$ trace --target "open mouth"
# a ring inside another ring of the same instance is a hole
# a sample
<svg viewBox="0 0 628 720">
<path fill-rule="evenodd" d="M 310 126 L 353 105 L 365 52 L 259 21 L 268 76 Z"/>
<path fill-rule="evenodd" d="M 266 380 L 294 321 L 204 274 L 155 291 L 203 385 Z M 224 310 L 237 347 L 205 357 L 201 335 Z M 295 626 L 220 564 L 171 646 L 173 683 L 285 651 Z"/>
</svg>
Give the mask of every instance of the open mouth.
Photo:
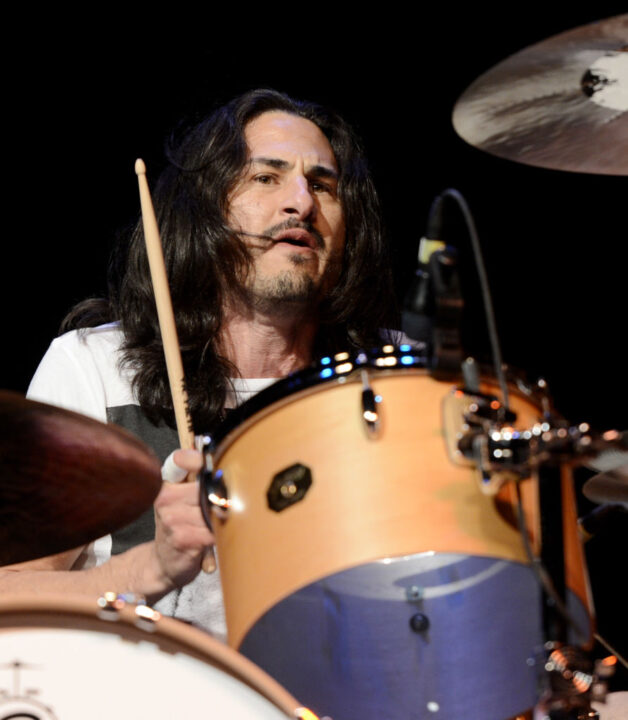
<svg viewBox="0 0 628 720">
<path fill-rule="evenodd" d="M 285 238 L 281 238 L 275 241 L 275 244 L 287 244 L 296 247 L 311 248 L 311 245 L 305 240 L 294 238 L 287 237 Z"/>
<path fill-rule="evenodd" d="M 317 239 L 309 232 L 301 228 L 291 228 L 278 233 L 274 239 L 275 244 L 285 243 L 293 247 L 315 250 L 317 244 Z"/>
</svg>

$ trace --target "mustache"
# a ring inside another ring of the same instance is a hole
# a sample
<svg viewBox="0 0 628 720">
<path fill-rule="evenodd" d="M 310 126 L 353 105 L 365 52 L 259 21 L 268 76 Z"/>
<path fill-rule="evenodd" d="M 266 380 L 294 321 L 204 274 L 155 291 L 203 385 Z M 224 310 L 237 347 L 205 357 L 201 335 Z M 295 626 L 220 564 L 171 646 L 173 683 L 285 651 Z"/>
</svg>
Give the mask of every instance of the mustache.
<svg viewBox="0 0 628 720">
<path fill-rule="evenodd" d="M 261 233 L 254 233 L 243 230 L 235 230 L 239 236 L 243 236 L 265 240 L 269 242 L 276 242 L 276 236 L 286 230 L 298 228 L 308 232 L 316 241 L 317 246 L 322 249 L 324 246 L 324 240 L 321 234 L 308 222 L 299 221 L 294 219 L 290 219 L 274 225 L 266 229 Z"/>
</svg>

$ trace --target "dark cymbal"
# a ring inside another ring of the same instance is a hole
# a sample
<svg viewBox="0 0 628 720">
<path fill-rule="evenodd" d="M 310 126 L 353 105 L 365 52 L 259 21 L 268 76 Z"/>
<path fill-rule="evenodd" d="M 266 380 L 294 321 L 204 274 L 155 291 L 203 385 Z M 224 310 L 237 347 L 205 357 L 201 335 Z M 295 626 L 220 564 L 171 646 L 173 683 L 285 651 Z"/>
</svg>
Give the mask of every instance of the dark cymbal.
<svg viewBox="0 0 628 720">
<path fill-rule="evenodd" d="M 115 426 L 105 424 L 79 414 L 26 399 L 15 393 L 0 390 L 0 565 L 21 562 L 79 547 L 128 524 L 151 506 L 161 487 L 160 463 L 148 448 L 135 437 Z"/>
<path fill-rule="evenodd" d="M 628 464 L 621 467 L 597 475 L 586 481 L 583 487 L 583 493 L 590 501 L 598 503 L 618 503 L 628 505 Z"/>
<path fill-rule="evenodd" d="M 510 56 L 474 81 L 458 100 L 453 110 L 453 125 L 457 132 L 468 144 L 500 157 L 535 166 L 561 170 L 612 175 L 628 175 L 628 13 L 562 33 Z"/>
</svg>

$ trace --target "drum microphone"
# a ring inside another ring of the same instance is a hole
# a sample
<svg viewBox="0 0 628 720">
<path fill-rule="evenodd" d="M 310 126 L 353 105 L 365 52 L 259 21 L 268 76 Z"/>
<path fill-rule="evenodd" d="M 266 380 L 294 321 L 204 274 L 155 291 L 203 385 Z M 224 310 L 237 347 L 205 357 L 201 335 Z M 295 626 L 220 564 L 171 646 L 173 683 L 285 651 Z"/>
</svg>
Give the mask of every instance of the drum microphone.
<svg viewBox="0 0 628 720">
<path fill-rule="evenodd" d="M 402 311 L 402 331 L 413 339 L 426 344 L 433 374 L 445 378 L 459 373 L 462 359 L 462 350 L 460 346 L 459 325 L 462 304 L 457 272 L 457 251 L 442 240 L 443 228 L 443 209 L 446 193 L 442 193 L 435 198 L 430 209 L 425 236 L 421 238 L 418 251 L 418 266 L 404 300 Z"/>
<path fill-rule="evenodd" d="M 432 346 L 433 306 L 432 284 L 429 269 L 430 257 L 438 250 L 443 250 L 447 245 L 440 239 L 442 232 L 442 212 L 443 198 L 441 194 L 433 201 L 428 218 L 426 233 L 420 240 L 418 251 L 418 266 L 404 300 L 402 312 L 402 330 L 411 338 L 426 343 L 431 353 Z"/>
</svg>

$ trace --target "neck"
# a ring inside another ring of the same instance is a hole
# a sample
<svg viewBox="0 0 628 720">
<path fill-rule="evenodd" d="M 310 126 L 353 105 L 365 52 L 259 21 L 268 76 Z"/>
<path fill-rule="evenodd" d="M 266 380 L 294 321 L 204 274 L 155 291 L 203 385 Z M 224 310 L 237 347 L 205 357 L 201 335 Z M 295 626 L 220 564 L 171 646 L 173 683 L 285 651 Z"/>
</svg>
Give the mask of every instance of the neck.
<svg viewBox="0 0 628 720">
<path fill-rule="evenodd" d="M 279 378 L 304 367 L 311 362 L 313 344 L 318 325 L 318 321 L 310 316 L 296 315 L 279 316 L 266 314 L 252 310 L 246 313 L 236 312 L 228 312 L 221 334 L 221 344 L 223 353 L 238 369 L 242 378 L 262 378 L 266 377 Z"/>
</svg>

